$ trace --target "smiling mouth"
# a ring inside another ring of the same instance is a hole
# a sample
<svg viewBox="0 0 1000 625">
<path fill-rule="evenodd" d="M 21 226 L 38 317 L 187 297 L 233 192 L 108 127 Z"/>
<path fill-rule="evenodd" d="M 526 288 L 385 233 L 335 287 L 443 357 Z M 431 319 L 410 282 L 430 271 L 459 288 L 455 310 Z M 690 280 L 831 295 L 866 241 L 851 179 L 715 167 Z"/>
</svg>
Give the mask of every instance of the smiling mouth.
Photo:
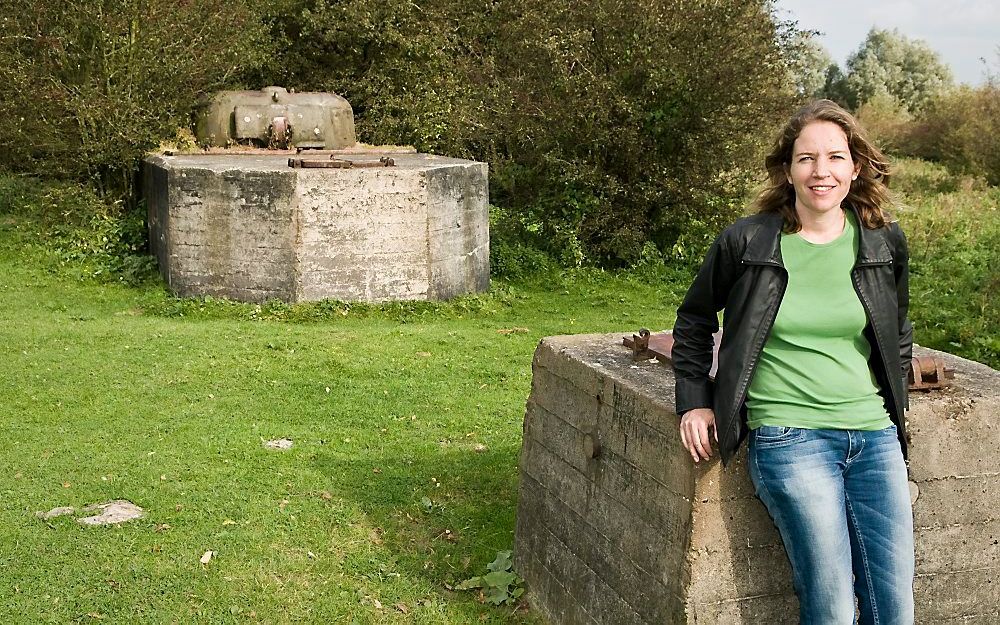
<svg viewBox="0 0 1000 625">
<path fill-rule="evenodd" d="M 835 187 L 831 185 L 821 185 L 819 186 L 811 186 L 810 189 L 814 191 L 821 192 L 825 192 L 830 190 Z"/>
</svg>

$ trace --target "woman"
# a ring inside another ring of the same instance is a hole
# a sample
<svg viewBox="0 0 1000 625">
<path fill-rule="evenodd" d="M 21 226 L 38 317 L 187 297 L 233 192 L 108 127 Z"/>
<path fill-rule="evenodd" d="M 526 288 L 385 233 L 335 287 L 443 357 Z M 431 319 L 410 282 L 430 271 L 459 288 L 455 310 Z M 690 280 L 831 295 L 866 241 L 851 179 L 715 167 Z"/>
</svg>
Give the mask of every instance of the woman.
<svg viewBox="0 0 1000 625">
<path fill-rule="evenodd" d="M 758 212 L 729 226 L 712 245 L 676 316 L 673 355 L 681 439 L 695 462 L 711 457 L 711 436 L 718 442 L 723 462 L 729 462 L 743 439 L 749 437 L 748 463 L 753 484 L 781 534 L 792 568 L 802 624 L 852 624 L 857 596 L 861 623 L 883 625 L 913 623 L 912 587 L 914 563 L 912 517 L 905 462 L 906 377 L 911 356 L 912 332 L 908 319 L 907 250 L 903 231 L 887 217 L 889 170 L 884 156 L 865 136 L 855 119 L 832 101 L 821 100 L 803 107 L 790 119 L 765 161 L 770 183 L 756 201 Z M 708 379 L 718 311 L 725 309 L 718 370 L 714 382 Z"/>
</svg>

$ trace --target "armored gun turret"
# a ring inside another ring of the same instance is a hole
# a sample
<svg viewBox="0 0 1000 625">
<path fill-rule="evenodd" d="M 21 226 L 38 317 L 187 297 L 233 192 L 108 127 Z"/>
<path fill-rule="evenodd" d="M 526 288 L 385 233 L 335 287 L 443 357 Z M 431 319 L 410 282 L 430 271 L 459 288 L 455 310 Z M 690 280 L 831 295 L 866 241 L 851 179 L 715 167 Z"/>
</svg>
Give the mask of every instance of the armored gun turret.
<svg viewBox="0 0 1000 625">
<path fill-rule="evenodd" d="M 271 86 L 258 91 L 220 91 L 202 104 L 197 115 L 195 134 L 199 144 L 216 147 L 227 147 L 238 144 L 256 147 L 321 149 L 332 150 L 348 148 L 356 144 L 353 110 L 347 99 L 333 93 L 313 92 L 296 93 L 277 86 Z"/>
</svg>

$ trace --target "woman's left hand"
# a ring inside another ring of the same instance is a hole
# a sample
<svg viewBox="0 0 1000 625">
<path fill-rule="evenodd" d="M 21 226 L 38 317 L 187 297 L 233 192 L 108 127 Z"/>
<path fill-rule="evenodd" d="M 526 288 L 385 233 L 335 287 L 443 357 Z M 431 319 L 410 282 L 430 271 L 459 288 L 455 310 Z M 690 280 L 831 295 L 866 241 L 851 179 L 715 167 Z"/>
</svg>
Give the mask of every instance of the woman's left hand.
<svg viewBox="0 0 1000 625">
<path fill-rule="evenodd" d="M 710 430 L 714 432 L 715 441 L 718 442 L 718 435 L 715 423 L 715 412 L 710 408 L 698 408 L 687 411 L 681 419 L 680 430 L 682 444 L 691 454 L 695 464 L 702 459 L 708 460 L 711 456 L 711 443 L 709 435 Z"/>
</svg>

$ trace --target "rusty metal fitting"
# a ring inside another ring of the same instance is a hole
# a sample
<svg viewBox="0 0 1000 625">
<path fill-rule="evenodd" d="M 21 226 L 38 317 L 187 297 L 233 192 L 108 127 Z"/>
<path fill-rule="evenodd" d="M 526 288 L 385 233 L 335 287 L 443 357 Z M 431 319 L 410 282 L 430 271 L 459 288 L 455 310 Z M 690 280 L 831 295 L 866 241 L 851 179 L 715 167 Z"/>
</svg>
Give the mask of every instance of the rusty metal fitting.
<svg viewBox="0 0 1000 625">
<path fill-rule="evenodd" d="M 649 343 L 650 331 L 645 328 L 641 328 L 638 334 L 633 334 L 630 340 L 627 336 L 623 340 L 625 345 L 633 349 L 633 360 L 647 360 L 655 357 L 649 350 Z"/>
<path fill-rule="evenodd" d="M 925 357 L 913 357 L 908 378 L 908 389 L 913 390 L 931 390 L 945 388 L 952 385 L 955 370 L 946 366 L 944 360 L 938 357 Z M 638 334 L 634 334 L 630 337 L 623 337 L 623 345 L 631 349 L 635 361 L 655 359 L 661 362 L 672 366 L 672 351 L 674 340 L 670 331 L 651 334 L 647 328 L 641 328 Z M 718 354 L 722 333 L 721 329 L 713 335 L 714 349 L 712 366 L 708 377 L 714 380 L 718 365 Z"/>
<path fill-rule="evenodd" d="M 382 157 L 377 161 L 355 161 L 337 158 L 331 154 L 328 160 L 299 158 L 288 158 L 288 166 L 294 168 L 342 168 L 346 169 L 353 168 L 394 167 L 395 163 L 393 159 L 388 157 Z"/>
<path fill-rule="evenodd" d="M 954 370 L 946 366 L 942 358 L 922 356 L 912 358 L 909 376 L 909 390 L 928 390 L 944 388 L 951 385 L 954 378 Z"/>
<path fill-rule="evenodd" d="M 268 129 L 269 139 L 269 148 L 284 149 L 288 149 L 292 131 L 288 118 L 283 116 L 279 116 L 272 119 Z"/>
</svg>

